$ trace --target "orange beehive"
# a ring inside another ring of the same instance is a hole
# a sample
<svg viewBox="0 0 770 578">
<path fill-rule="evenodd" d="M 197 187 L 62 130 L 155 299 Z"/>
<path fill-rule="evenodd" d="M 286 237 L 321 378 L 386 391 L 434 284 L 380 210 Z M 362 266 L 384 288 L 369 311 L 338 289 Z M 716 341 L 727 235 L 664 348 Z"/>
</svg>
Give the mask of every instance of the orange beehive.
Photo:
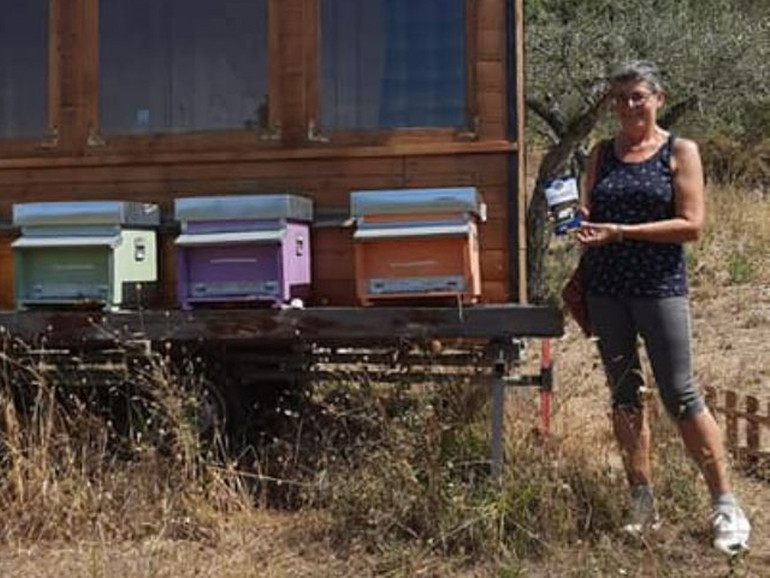
<svg viewBox="0 0 770 578">
<path fill-rule="evenodd" d="M 475 303 L 481 295 L 478 225 L 485 217 L 484 205 L 476 189 L 471 187 L 457 188 L 411 189 L 355 192 L 351 194 L 351 213 L 357 223 L 354 238 L 356 289 L 359 302 L 364 305 L 401 301 L 459 300 L 465 303 Z"/>
</svg>

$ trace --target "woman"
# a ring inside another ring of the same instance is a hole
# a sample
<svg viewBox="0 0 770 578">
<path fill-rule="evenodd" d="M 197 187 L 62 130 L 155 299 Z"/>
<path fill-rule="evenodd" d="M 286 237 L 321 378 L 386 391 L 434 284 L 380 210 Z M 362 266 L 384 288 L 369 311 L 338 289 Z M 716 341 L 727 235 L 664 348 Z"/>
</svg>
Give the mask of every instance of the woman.
<svg viewBox="0 0 770 578">
<path fill-rule="evenodd" d="M 623 530 L 635 534 L 658 523 L 651 480 L 649 427 L 641 397 L 643 384 L 637 347 L 638 336 L 643 339 L 664 405 L 678 427 L 688 452 L 700 466 L 712 498 L 714 546 L 730 556 L 746 550 L 751 526 L 731 491 L 719 429 L 694 384 L 691 357 L 691 329 L 683 243 L 699 239 L 704 223 L 704 180 L 699 151 L 694 142 L 672 136 L 657 124 L 657 113 L 666 99 L 655 65 L 637 60 L 618 67 L 610 77 L 610 95 L 619 125 L 617 136 L 592 150 L 584 190 L 589 191 L 584 206 L 587 219 L 576 237 L 586 249 L 586 291 L 588 308 L 612 394 L 614 432 L 622 451 L 627 475 L 631 488 L 631 517 Z"/>
</svg>

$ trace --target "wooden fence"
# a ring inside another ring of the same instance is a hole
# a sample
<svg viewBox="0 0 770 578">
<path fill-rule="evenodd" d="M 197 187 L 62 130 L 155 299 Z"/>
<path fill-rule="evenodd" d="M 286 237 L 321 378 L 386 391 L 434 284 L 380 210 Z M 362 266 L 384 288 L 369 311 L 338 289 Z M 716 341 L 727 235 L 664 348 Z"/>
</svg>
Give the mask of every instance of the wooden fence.
<svg viewBox="0 0 770 578">
<path fill-rule="evenodd" d="M 707 405 L 718 421 L 723 423 L 727 448 L 740 466 L 765 479 L 770 480 L 770 440 L 763 441 L 762 435 L 763 429 L 770 429 L 770 400 L 766 403 L 763 415 L 758 397 L 747 395 L 743 396 L 731 390 L 720 392 L 711 386 L 705 389 L 705 397 Z"/>
</svg>

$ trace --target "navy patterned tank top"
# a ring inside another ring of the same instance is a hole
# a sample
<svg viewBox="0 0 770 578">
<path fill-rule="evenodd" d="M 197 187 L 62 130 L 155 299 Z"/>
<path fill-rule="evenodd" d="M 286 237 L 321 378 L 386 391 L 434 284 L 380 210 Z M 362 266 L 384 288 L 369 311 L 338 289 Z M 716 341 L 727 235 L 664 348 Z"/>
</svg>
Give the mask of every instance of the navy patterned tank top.
<svg viewBox="0 0 770 578">
<path fill-rule="evenodd" d="M 601 146 L 597 177 L 591 197 L 591 221 L 601 223 L 637 224 L 667 219 L 674 217 L 674 195 L 671 168 L 671 160 L 674 137 L 670 137 L 651 158 L 638 162 L 623 162 L 615 156 L 612 141 L 607 141 Z M 688 291 L 683 245 L 679 243 L 656 243 L 631 240 L 588 249 L 586 256 L 586 290 L 589 295 L 636 297 L 668 297 L 685 295 Z"/>
</svg>

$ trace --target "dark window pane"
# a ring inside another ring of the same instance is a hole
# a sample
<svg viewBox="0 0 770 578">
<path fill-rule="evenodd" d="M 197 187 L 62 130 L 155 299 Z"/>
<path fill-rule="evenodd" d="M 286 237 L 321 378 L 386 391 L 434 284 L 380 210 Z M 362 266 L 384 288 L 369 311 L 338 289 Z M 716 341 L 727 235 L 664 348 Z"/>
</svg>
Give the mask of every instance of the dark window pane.
<svg viewBox="0 0 770 578">
<path fill-rule="evenodd" d="M 100 123 L 102 133 L 149 133 L 242 128 L 250 128 L 258 123 L 258 108 L 263 105 L 268 91 L 267 18 L 267 0 L 100 0 Z"/>
<path fill-rule="evenodd" d="M 328 129 L 364 129 L 414 127 L 460 127 L 466 125 L 466 75 L 465 0 L 322 0 L 321 44 L 322 78 L 322 125 Z"/>
<path fill-rule="evenodd" d="M 0 0 L 0 139 L 39 137 L 44 136 L 48 127 L 48 0 Z"/>
</svg>

